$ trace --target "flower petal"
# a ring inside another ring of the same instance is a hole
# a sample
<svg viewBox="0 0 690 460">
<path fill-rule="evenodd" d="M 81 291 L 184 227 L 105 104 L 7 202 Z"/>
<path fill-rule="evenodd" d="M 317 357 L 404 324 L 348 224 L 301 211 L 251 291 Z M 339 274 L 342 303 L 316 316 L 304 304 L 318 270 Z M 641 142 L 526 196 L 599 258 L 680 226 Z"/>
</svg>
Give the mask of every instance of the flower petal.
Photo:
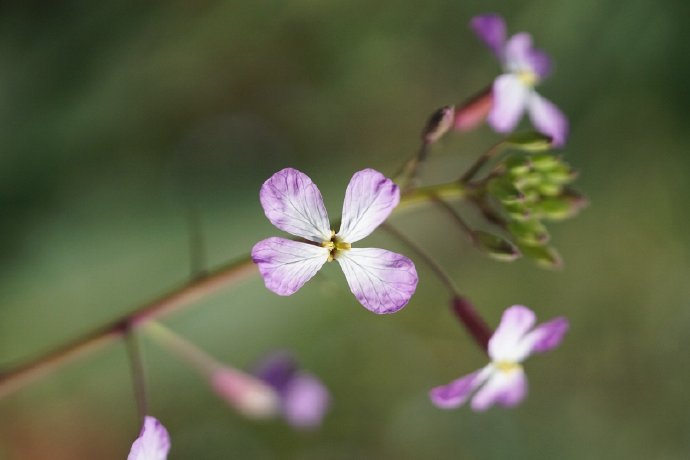
<svg viewBox="0 0 690 460">
<path fill-rule="evenodd" d="M 523 338 L 524 346 L 530 350 L 530 353 L 535 352 L 539 353 L 549 351 L 557 347 L 561 343 L 563 338 L 569 327 L 569 323 L 567 319 L 563 317 L 559 317 L 550 321 L 540 324 L 536 327 Z"/>
<path fill-rule="evenodd" d="M 170 437 L 165 427 L 155 418 L 151 416 L 146 416 L 139 436 L 132 445 L 130 452 L 128 456 L 128 460 L 166 460 L 170 447 Z"/>
<path fill-rule="evenodd" d="M 535 92 L 533 92 L 528 103 L 528 109 L 531 121 L 538 130 L 552 138 L 552 144 L 556 147 L 560 147 L 564 145 L 568 134 L 568 121 L 564 114 L 552 103 Z"/>
<path fill-rule="evenodd" d="M 279 229 L 315 242 L 329 241 L 331 236 L 329 220 L 320 191 L 308 176 L 296 169 L 286 168 L 276 173 L 263 184 L 260 191 L 260 200 L 267 218 Z"/>
<path fill-rule="evenodd" d="M 253 374 L 272 387 L 278 392 L 282 394 L 290 381 L 291 381 L 296 372 L 298 367 L 295 359 L 290 353 L 284 352 L 275 352 L 263 360 Z"/>
<path fill-rule="evenodd" d="M 507 372 L 501 371 L 495 371 L 489 378 L 485 385 L 479 389 L 473 398 L 471 404 L 472 409 L 476 411 L 483 411 L 495 404 L 497 404 L 507 407 L 513 407 L 520 403 L 524 398 L 527 392 L 527 381 L 523 370 L 520 368 Z"/>
<path fill-rule="evenodd" d="M 493 105 L 487 119 L 488 123 L 498 132 L 509 132 L 513 130 L 519 121 L 524 111 L 530 89 L 524 85 L 518 77 L 512 74 L 505 74 L 496 78 L 492 86 L 493 96 Z"/>
<path fill-rule="evenodd" d="M 489 341 L 488 348 L 489 355 L 493 361 L 521 362 L 527 355 L 530 350 L 522 346 L 521 341 L 530 328 L 534 325 L 536 318 L 534 312 L 525 306 L 515 305 L 506 309 L 502 316 L 501 322 Z"/>
<path fill-rule="evenodd" d="M 496 14 L 484 14 L 472 18 L 470 25 L 475 34 L 484 42 L 499 59 L 503 60 L 503 55 L 506 37 L 506 27 L 505 22 L 502 17 Z"/>
<path fill-rule="evenodd" d="M 340 263 L 350 288 L 358 300 L 364 307 L 377 314 L 393 313 L 404 307 L 408 302 L 416 289 L 418 279 L 414 263 L 405 256 L 387 250 L 368 248 L 353 248 L 339 254 L 336 260 Z"/>
<path fill-rule="evenodd" d="M 343 208 L 342 221 L 338 236 L 347 243 L 353 243 L 364 238 L 374 231 L 390 214 L 399 202 L 400 194 L 398 186 L 392 181 L 379 172 L 372 169 L 365 169 L 354 174 L 347 188 Z"/>
<path fill-rule="evenodd" d="M 429 395 L 433 404 L 440 408 L 445 409 L 456 408 L 464 404 L 474 390 L 484 382 L 489 375 L 487 372 L 488 368 L 484 368 L 455 380 L 446 385 L 436 387 L 429 391 Z"/>
<path fill-rule="evenodd" d="M 315 377 L 306 373 L 297 373 L 289 383 L 285 390 L 283 397 L 283 411 L 286 419 L 293 427 L 307 429 L 317 427 L 321 422 L 330 404 L 330 394 L 324 385 Z"/>
<path fill-rule="evenodd" d="M 272 237 L 261 241 L 252 248 L 252 259 L 257 265 L 267 288 L 277 294 L 285 296 L 292 294 L 301 288 L 307 281 L 313 277 L 328 259 L 329 251 L 323 247 L 276 237 Z"/>
</svg>

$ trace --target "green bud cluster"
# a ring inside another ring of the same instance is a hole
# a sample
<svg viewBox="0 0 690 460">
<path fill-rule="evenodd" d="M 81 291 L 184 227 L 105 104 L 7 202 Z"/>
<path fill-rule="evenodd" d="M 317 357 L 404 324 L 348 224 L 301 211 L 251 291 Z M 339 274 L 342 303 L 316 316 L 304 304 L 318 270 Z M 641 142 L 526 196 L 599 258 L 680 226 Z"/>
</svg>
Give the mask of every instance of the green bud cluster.
<svg viewBox="0 0 690 460">
<path fill-rule="evenodd" d="M 507 217 L 506 227 L 521 252 L 541 264 L 552 267 L 560 265 L 560 258 L 555 250 L 547 245 L 551 237 L 543 221 L 558 221 L 572 217 L 586 204 L 586 200 L 568 187 L 576 177 L 575 171 L 559 157 L 546 153 L 529 154 L 519 153 L 506 158 L 496 171 L 500 172 L 487 183 L 487 193 L 498 202 Z"/>
</svg>

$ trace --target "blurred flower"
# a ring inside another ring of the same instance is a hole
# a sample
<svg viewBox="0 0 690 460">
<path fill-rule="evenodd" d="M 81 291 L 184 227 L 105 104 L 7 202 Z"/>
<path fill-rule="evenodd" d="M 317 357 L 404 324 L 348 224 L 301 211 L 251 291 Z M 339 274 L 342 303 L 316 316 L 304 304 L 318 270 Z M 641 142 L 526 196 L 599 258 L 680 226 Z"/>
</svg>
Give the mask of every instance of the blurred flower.
<svg viewBox="0 0 690 460">
<path fill-rule="evenodd" d="M 276 391 L 280 397 L 282 413 L 288 423 L 294 427 L 302 429 L 311 429 L 319 426 L 330 404 L 330 396 L 328 391 L 321 381 L 314 376 L 299 369 L 295 359 L 288 353 L 282 352 L 271 355 L 260 364 L 255 375 Z"/>
<path fill-rule="evenodd" d="M 170 447 L 170 437 L 165 427 L 155 418 L 151 416 L 146 416 L 139 436 L 132 445 L 130 452 L 128 456 L 128 460 L 166 460 Z"/>
<path fill-rule="evenodd" d="M 551 61 L 547 54 L 533 47 L 531 34 L 525 33 L 518 33 L 507 39 L 505 22 L 502 17 L 494 14 L 487 14 L 473 17 L 471 26 L 477 36 L 483 40 L 500 61 L 505 73 L 496 78 L 493 84 L 493 106 L 488 116 L 488 122 L 497 132 L 509 132 L 514 129 L 526 109 L 534 126 L 541 132 L 551 137 L 554 146 L 562 146 L 565 142 L 568 131 L 568 121 L 562 112 L 553 104 L 535 92 L 535 86 L 551 72 Z"/>
<path fill-rule="evenodd" d="M 255 377 L 226 366 L 220 366 L 210 373 L 210 383 L 214 391 L 231 406 L 247 417 L 255 419 L 263 419 L 272 417 L 278 412 L 280 401 L 279 396 L 273 388 Z"/>
<path fill-rule="evenodd" d="M 368 248 L 351 248 L 351 244 L 368 236 L 384 221 L 399 202 L 400 190 L 392 181 L 373 169 L 365 169 L 354 174 L 347 188 L 339 233 L 332 231 L 320 191 L 307 175 L 293 168 L 286 168 L 276 173 L 263 184 L 260 193 L 260 200 L 267 218 L 280 229 L 309 241 L 303 242 L 274 237 L 262 240 L 253 247 L 252 258 L 258 266 L 267 288 L 280 295 L 291 295 L 303 286 L 327 261 L 338 260 L 352 292 L 363 306 L 377 314 L 392 313 L 404 307 L 415 291 L 418 279 L 413 261 L 404 256 L 387 250 Z"/>
<path fill-rule="evenodd" d="M 446 385 L 433 388 L 430 392 L 430 398 L 435 405 L 441 408 L 454 408 L 460 406 L 472 396 L 471 408 L 476 411 L 483 411 L 496 404 L 511 408 L 520 403 L 525 397 L 527 390 L 527 381 L 521 364 L 530 354 L 548 351 L 558 346 L 568 328 L 568 321 L 561 316 L 533 328 L 536 318 L 533 311 L 523 306 L 517 305 L 509 308 L 504 312 L 500 324 L 488 342 L 488 353 L 492 362 L 480 370 L 460 378 Z"/>
</svg>

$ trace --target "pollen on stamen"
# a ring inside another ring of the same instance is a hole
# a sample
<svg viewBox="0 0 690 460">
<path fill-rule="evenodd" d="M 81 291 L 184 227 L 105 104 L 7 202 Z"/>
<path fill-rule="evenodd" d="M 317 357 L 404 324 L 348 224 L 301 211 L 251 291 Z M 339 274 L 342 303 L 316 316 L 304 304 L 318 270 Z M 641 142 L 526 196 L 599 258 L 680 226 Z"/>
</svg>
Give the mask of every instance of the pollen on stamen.
<svg viewBox="0 0 690 460">
<path fill-rule="evenodd" d="M 519 370 L 522 366 L 517 363 L 509 361 L 498 361 L 493 363 L 494 367 L 498 370 L 505 373 L 510 373 L 514 371 Z"/>
</svg>

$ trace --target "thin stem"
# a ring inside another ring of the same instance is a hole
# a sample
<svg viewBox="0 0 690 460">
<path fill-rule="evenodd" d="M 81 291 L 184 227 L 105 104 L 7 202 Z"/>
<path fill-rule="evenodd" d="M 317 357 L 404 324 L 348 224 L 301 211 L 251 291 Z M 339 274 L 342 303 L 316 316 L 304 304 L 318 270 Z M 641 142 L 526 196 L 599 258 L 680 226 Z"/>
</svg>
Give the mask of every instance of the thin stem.
<svg viewBox="0 0 690 460">
<path fill-rule="evenodd" d="M 442 199 L 437 196 L 433 198 L 434 203 L 448 214 L 463 230 L 468 236 L 470 240 L 473 244 L 476 244 L 476 237 L 472 228 L 469 226 L 455 209 Z"/>
<path fill-rule="evenodd" d="M 210 375 L 217 369 L 223 366 L 220 362 L 190 342 L 156 321 L 152 321 L 147 324 L 144 329 L 150 338 L 169 351 L 196 369 L 203 375 Z"/>
<path fill-rule="evenodd" d="M 147 395 L 146 386 L 145 372 L 142 360 L 140 347 L 138 338 L 133 330 L 129 329 L 126 336 L 127 347 L 133 382 L 133 387 L 136 400 L 139 417 L 142 422 L 148 413 Z"/>
<path fill-rule="evenodd" d="M 467 298 L 460 296 L 455 296 L 452 301 L 452 310 L 460 322 L 484 351 L 488 353 L 488 343 L 493 333 L 491 329 L 475 309 L 471 303 Z"/>
<path fill-rule="evenodd" d="M 400 232 L 390 224 L 384 223 L 380 227 L 400 241 L 417 254 L 427 265 L 448 290 L 452 296 L 459 296 L 461 295 L 459 290 L 450 276 L 433 258 L 431 255 L 413 241 Z"/>
<path fill-rule="evenodd" d="M 243 258 L 202 276 L 174 289 L 156 300 L 141 305 L 128 314 L 92 331 L 84 336 L 56 349 L 17 366 L 0 372 L 0 398 L 8 395 L 32 382 L 42 378 L 75 359 L 94 351 L 121 338 L 130 329 L 134 329 L 148 322 L 165 316 L 217 292 L 221 289 L 232 287 L 258 273 L 255 265 L 248 255 Z M 421 203 L 428 202 L 435 196 L 458 199 L 467 196 L 467 187 L 457 182 L 451 182 L 417 189 L 403 195 L 395 213 L 406 211 Z"/>
<path fill-rule="evenodd" d="M 496 155 L 500 152 L 506 142 L 500 141 L 491 147 L 479 157 L 471 167 L 461 176 L 460 181 L 461 183 L 465 184 L 469 183 L 484 165 Z"/>
</svg>

